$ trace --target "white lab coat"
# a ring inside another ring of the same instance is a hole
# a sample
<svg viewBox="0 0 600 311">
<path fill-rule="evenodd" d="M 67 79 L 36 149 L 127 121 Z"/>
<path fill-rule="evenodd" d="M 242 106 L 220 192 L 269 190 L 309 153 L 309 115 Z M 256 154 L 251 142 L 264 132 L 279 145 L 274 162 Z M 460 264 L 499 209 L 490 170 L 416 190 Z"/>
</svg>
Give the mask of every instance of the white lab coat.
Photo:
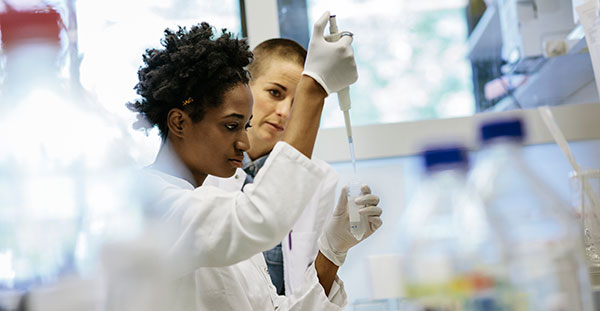
<svg viewBox="0 0 600 311">
<path fill-rule="evenodd" d="M 343 284 L 337 277 L 327 298 L 312 266 L 306 270 L 306 280 L 300 293 L 291 297 L 278 296 L 269 278 L 262 253 L 278 244 L 287 234 L 317 190 L 324 173 L 315 162 L 307 158 L 288 144 L 279 141 L 252 184 L 247 186 L 244 191 L 230 192 L 210 186 L 195 188 L 187 181 L 152 169 L 147 170 L 150 185 L 153 189 L 149 192 L 151 201 L 156 209 L 164 209 L 164 219 L 172 231 L 168 236 L 173 240 L 169 252 L 176 264 L 172 267 L 176 278 L 176 295 L 174 310 L 339 310 L 347 303 Z"/>
<path fill-rule="evenodd" d="M 248 311 L 252 310 L 261 311 L 275 310 L 282 311 L 314 311 L 329 310 L 342 311 L 347 303 L 347 297 L 341 280 L 337 276 L 332 286 L 329 296 L 326 296 L 322 287 L 319 283 L 313 264 L 306 270 L 301 287 L 291 296 L 279 296 L 271 281 L 263 254 L 259 253 L 249 259 L 227 267 L 213 267 L 199 268 L 195 272 L 180 279 L 174 291 L 178 296 L 176 301 L 186 303 L 176 310 L 231 310 Z"/>
<path fill-rule="evenodd" d="M 304 281 L 306 268 L 314 261 L 318 252 L 317 239 L 321 234 L 327 221 L 331 215 L 334 206 L 335 198 L 335 190 L 339 176 L 335 170 L 328 164 L 321 160 L 313 158 L 312 161 L 318 165 L 325 173 L 325 177 L 321 181 L 318 188 L 313 195 L 306 208 L 301 215 L 286 238 L 282 240 L 282 249 L 284 265 L 284 274 L 285 292 L 288 296 L 297 291 Z M 242 188 L 247 175 L 243 169 L 238 169 L 235 175 L 229 178 L 220 178 L 212 176 L 208 176 L 203 185 L 215 186 L 228 191 L 238 191 Z M 284 209 L 288 208 L 289 203 L 279 207 Z"/>
</svg>

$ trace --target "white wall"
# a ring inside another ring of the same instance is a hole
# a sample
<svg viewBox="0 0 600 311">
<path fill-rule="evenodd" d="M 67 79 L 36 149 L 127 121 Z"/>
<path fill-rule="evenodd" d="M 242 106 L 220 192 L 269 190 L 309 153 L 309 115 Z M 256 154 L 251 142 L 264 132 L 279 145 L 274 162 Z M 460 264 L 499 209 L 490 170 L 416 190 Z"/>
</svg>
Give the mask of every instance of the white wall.
<svg viewBox="0 0 600 311">
<path fill-rule="evenodd" d="M 524 120 L 527 136 L 525 144 L 537 144 L 553 142 L 553 139 L 540 117 L 539 112 L 535 109 L 523 109 L 503 112 L 493 112 L 481 113 L 467 117 L 425 120 L 354 127 L 353 132 L 357 159 L 371 159 L 413 155 L 418 153 L 426 144 L 443 140 L 457 140 L 464 143 L 471 150 L 476 150 L 478 141 L 477 129 L 483 120 L 509 116 L 519 116 Z M 600 104 L 596 103 L 585 104 L 556 106 L 551 108 L 559 126 L 568 140 L 587 140 L 600 139 Z M 349 161 L 349 155 L 345 130 L 342 128 L 320 129 L 315 147 L 314 155 L 329 162 Z"/>
<path fill-rule="evenodd" d="M 277 0 L 246 0 L 245 6 L 246 14 L 246 23 L 248 34 L 249 45 L 251 50 L 257 45 L 263 41 L 273 38 L 280 38 L 277 2 Z"/>
</svg>

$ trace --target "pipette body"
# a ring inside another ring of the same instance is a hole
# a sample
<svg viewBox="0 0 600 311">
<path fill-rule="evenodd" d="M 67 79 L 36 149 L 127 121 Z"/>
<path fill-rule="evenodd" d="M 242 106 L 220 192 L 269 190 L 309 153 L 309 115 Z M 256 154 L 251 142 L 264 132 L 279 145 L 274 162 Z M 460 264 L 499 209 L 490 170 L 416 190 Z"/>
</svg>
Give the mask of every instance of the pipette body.
<svg viewBox="0 0 600 311">
<path fill-rule="evenodd" d="M 349 147 L 354 173 L 356 176 L 356 164 L 353 137 L 349 111 L 351 107 L 351 101 L 350 96 L 349 87 L 347 87 L 337 92 L 339 105 L 341 111 L 343 112 L 346 131 Z M 330 28 L 329 27 L 330 35 L 330 40 L 339 40 L 341 36 L 349 32 L 345 32 L 341 34 L 339 32 L 335 15 L 331 15 L 329 20 Z"/>
</svg>

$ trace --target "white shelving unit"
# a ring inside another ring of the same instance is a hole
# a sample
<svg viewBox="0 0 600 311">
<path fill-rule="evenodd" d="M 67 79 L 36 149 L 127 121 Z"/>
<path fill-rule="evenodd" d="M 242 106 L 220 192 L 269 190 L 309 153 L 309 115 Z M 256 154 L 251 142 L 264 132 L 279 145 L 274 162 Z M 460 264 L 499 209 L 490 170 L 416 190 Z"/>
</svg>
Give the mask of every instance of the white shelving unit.
<svg viewBox="0 0 600 311">
<path fill-rule="evenodd" d="M 568 37 L 571 40 L 575 39 L 576 43 L 572 45 L 566 55 L 546 59 L 538 71 L 530 75 L 525 83 L 516 89 L 513 94 L 516 100 L 522 108 L 529 108 L 544 105 L 552 105 L 591 102 L 599 102 L 598 92 L 589 92 L 590 84 L 594 84 L 594 76 L 591 61 L 586 42 L 581 26 L 577 26 Z M 497 8 L 492 6 L 487 9 L 470 36 L 468 41 L 469 49 L 468 57 L 474 61 L 496 57 L 500 57 L 502 42 L 500 20 Z M 495 108 L 501 110 L 516 106 L 511 104 Z M 585 88 L 584 96 L 576 94 Z"/>
<path fill-rule="evenodd" d="M 587 44 L 581 26 L 577 26 L 567 38 L 576 40 L 576 42 L 568 51 L 565 55 L 548 59 L 541 69 L 535 74 L 531 76 L 525 84 L 515 91 L 514 96 L 524 108 L 533 107 L 541 105 L 554 105 L 566 103 L 570 103 L 569 99 L 581 89 L 587 85 L 594 82 L 594 75 L 590 56 L 587 50 Z M 593 101 L 598 102 L 597 91 L 596 95 Z"/>
<path fill-rule="evenodd" d="M 513 94 L 523 108 L 528 108 L 543 105 L 548 105 L 567 104 L 570 97 L 583 87 L 594 81 L 594 76 L 590 56 L 587 54 L 569 54 L 549 59 L 538 72 L 529 77 L 526 83 L 517 89 Z"/>
<path fill-rule="evenodd" d="M 468 56 L 470 60 L 477 60 L 489 58 L 492 55 L 500 55 L 502 37 L 501 36 L 499 15 L 495 7 L 489 7 L 484 13 L 477 25 L 471 34 L 468 40 L 469 51 Z"/>
</svg>

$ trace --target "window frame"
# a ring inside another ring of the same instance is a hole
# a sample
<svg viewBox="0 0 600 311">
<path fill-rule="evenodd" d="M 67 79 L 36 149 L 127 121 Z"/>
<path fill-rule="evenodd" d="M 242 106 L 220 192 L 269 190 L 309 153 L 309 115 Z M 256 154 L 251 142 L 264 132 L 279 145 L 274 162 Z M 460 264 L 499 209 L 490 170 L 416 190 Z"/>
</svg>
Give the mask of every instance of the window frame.
<svg viewBox="0 0 600 311">
<path fill-rule="evenodd" d="M 353 132 L 357 159 L 362 160 L 416 155 L 420 153 L 425 143 L 451 139 L 465 143 L 470 150 L 478 150 L 477 135 L 477 127 L 480 122 L 487 119 L 517 115 L 522 117 L 526 123 L 528 136 L 525 142 L 526 145 L 553 143 L 554 141 L 541 120 L 536 109 L 524 109 L 511 111 L 476 113 L 471 116 L 455 118 L 444 118 L 359 126 L 353 127 Z M 600 125 L 596 116 L 600 115 L 600 103 L 587 103 L 589 104 L 563 105 L 551 108 L 567 140 L 600 140 Z M 334 128 L 320 129 L 313 155 L 328 162 L 345 162 L 350 161 L 345 128 Z M 249 41 L 258 43 L 267 38 L 279 37 L 278 22 L 275 31 L 271 29 L 269 34 L 253 32 L 265 26 L 264 21 L 247 18 Z M 268 20 L 278 20 L 277 12 L 277 0 L 251 2 L 260 10 L 274 14 Z M 260 25 L 252 27 L 253 22 Z"/>
</svg>

